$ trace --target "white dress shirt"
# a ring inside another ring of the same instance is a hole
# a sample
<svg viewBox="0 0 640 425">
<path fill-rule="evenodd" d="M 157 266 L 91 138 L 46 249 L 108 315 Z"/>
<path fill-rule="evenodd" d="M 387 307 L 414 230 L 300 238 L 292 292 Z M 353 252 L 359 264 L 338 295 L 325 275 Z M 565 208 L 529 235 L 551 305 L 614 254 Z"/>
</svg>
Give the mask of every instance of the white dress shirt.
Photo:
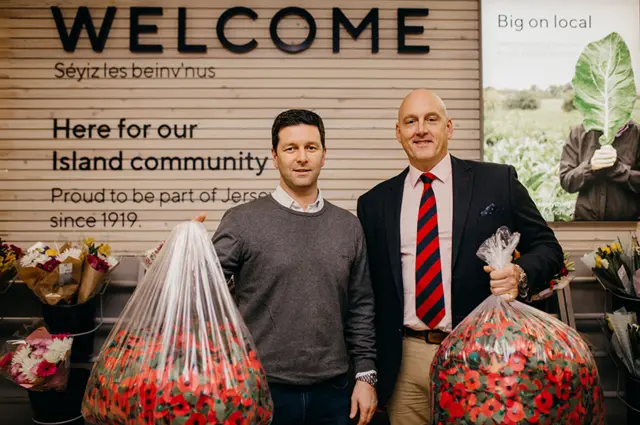
<svg viewBox="0 0 640 425">
<path fill-rule="evenodd" d="M 417 317 L 415 303 L 416 281 L 415 277 L 417 225 L 418 213 L 424 185 L 419 177 L 424 173 L 411 165 L 404 184 L 401 212 L 401 251 L 402 273 L 404 292 L 404 325 L 416 330 L 426 330 L 430 328 Z M 451 267 L 452 245 L 453 201 L 452 168 L 450 153 L 448 154 L 430 171 L 437 178 L 431 183 L 435 195 L 438 220 L 439 241 L 442 279 L 445 302 L 445 316 L 435 328 L 450 333 L 452 326 L 451 299 Z"/>
<path fill-rule="evenodd" d="M 272 195 L 275 200 L 282 205 L 295 211 L 311 213 L 317 212 L 321 210 L 324 206 L 324 202 L 321 191 L 322 190 L 318 189 L 318 194 L 317 198 L 313 203 L 308 206 L 306 211 L 282 188 L 279 183 Z"/>
</svg>

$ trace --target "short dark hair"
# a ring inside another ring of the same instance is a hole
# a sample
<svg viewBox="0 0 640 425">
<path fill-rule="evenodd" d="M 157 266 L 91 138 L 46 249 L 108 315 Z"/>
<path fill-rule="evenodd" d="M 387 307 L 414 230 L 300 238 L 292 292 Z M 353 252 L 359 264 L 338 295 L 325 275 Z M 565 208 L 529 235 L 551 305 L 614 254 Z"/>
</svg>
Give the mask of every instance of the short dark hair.
<svg viewBox="0 0 640 425">
<path fill-rule="evenodd" d="M 274 151 L 277 151 L 277 148 L 279 140 L 279 132 L 284 128 L 301 124 L 304 124 L 314 126 L 318 128 L 320 134 L 322 147 L 325 148 L 325 129 L 321 117 L 317 114 L 311 111 L 302 109 L 292 109 L 280 113 L 275 119 L 272 128 L 272 146 Z"/>
</svg>

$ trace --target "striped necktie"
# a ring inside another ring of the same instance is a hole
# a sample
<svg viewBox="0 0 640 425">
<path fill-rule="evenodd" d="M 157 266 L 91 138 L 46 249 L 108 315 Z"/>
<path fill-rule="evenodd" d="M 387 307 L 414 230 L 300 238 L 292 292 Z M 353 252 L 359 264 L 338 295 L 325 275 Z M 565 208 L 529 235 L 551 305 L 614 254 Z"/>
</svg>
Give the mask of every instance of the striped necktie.
<svg viewBox="0 0 640 425">
<path fill-rule="evenodd" d="M 432 185 L 435 176 L 430 173 L 425 173 L 420 177 L 424 184 L 418 216 L 416 258 L 416 309 L 417 317 L 430 328 L 434 329 L 445 316 L 445 306 L 441 267 L 436 200 Z"/>
</svg>

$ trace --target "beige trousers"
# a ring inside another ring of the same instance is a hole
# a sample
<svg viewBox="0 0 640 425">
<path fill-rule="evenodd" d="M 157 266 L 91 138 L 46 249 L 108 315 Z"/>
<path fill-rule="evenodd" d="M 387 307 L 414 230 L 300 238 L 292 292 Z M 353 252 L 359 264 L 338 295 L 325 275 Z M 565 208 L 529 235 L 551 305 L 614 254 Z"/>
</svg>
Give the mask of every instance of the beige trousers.
<svg viewBox="0 0 640 425">
<path fill-rule="evenodd" d="M 429 374 L 431 363 L 439 347 L 438 345 L 427 343 L 421 339 L 406 336 L 403 341 L 403 354 L 401 367 L 394 391 L 388 405 L 388 412 L 391 425 L 431 425 L 430 398 L 430 378 Z"/>
</svg>

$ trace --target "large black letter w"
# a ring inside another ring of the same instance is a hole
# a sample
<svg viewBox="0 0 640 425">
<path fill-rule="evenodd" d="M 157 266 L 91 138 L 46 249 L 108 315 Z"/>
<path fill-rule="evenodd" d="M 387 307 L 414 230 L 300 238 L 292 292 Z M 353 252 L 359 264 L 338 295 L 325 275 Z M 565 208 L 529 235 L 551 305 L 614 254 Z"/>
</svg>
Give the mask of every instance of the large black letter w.
<svg viewBox="0 0 640 425">
<path fill-rule="evenodd" d="M 79 7 L 70 33 L 68 33 L 60 8 L 55 6 L 51 6 L 51 10 L 56 24 L 57 29 L 65 51 L 70 52 L 74 52 L 76 48 L 82 28 L 86 27 L 93 51 L 98 52 L 102 52 L 105 46 L 112 25 L 116 14 L 116 6 L 108 7 L 98 36 L 87 6 Z"/>
</svg>

